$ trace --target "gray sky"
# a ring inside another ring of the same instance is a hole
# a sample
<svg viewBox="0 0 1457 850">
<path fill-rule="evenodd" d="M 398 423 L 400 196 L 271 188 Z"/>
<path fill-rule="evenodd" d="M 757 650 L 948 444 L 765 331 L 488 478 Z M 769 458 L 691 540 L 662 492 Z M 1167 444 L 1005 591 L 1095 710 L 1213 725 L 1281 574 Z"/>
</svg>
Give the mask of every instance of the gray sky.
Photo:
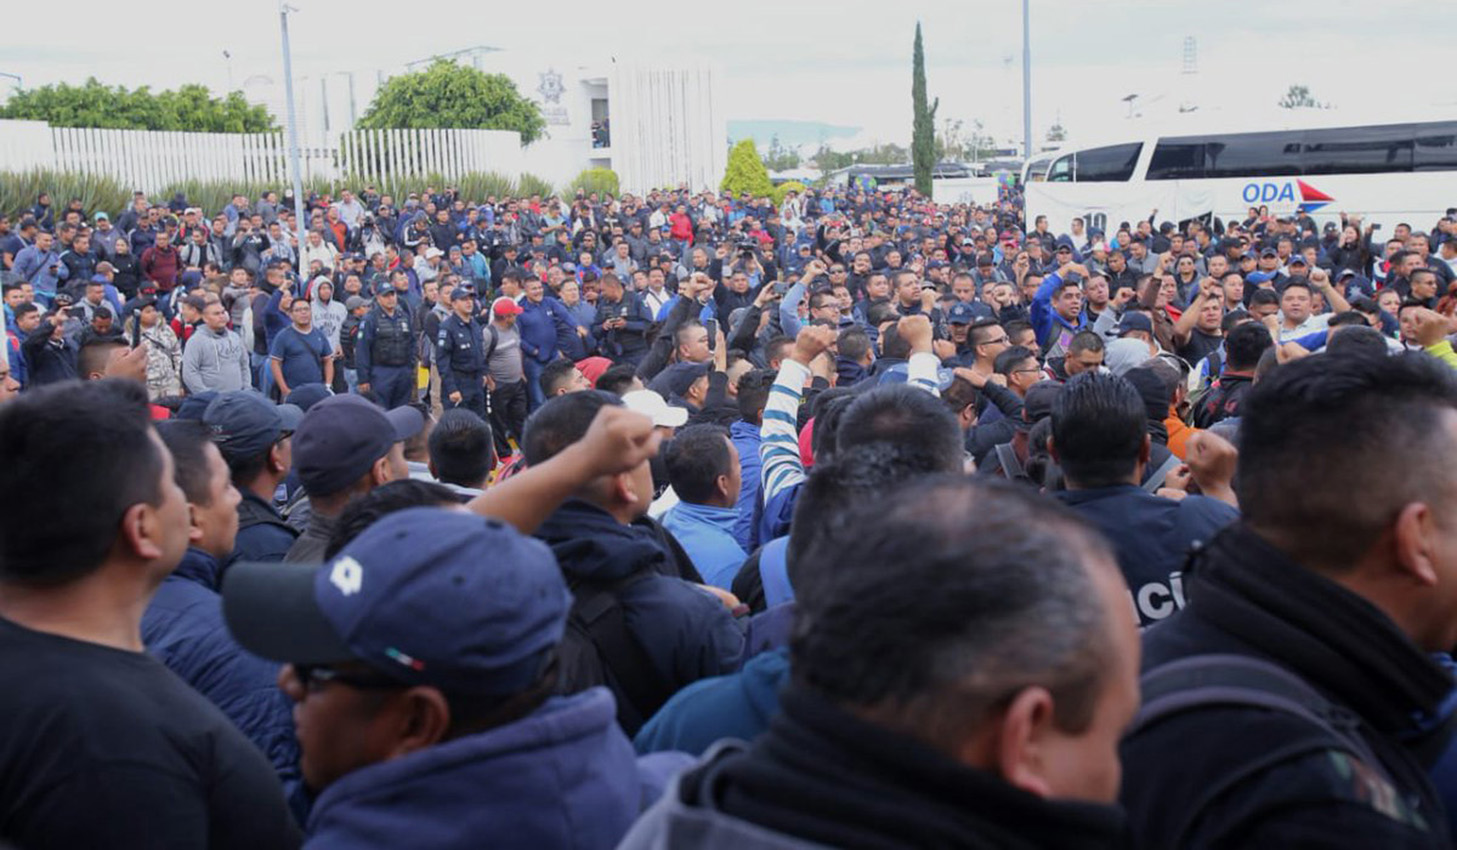
<svg viewBox="0 0 1457 850">
<path fill-rule="evenodd" d="M 929 90 L 942 101 L 938 118 L 980 119 L 999 137 L 1021 137 L 1021 4 L 981 0 L 909 3 L 746 0 L 713 6 L 561 1 L 549 4 L 423 0 L 291 0 L 301 10 L 291 18 L 296 76 L 335 70 L 368 70 L 480 44 L 540 55 L 544 66 L 608 57 L 699 57 L 721 63 L 728 119 L 796 119 L 864 127 L 861 139 L 906 142 L 910 134 L 910 52 L 915 21 L 924 23 Z M 1190 97 L 1207 112 L 1252 103 L 1269 109 L 1289 84 L 1299 81 L 1357 121 L 1370 108 L 1457 118 L 1457 82 L 1445 68 L 1440 35 L 1421 36 L 1425 25 L 1444 32 L 1446 22 L 1430 0 L 1384 0 L 1380 3 L 1333 0 L 1222 4 L 1178 0 L 1033 0 L 1034 133 L 1040 136 L 1058 115 L 1074 135 L 1116 133 L 1128 110 L 1120 98 L 1139 92 L 1149 121 Z M 235 87 L 252 75 L 282 76 L 277 11 L 271 0 L 212 0 L 133 6 L 113 0 L 70 0 L 64 4 L 15 2 L 0 33 L 0 71 L 22 75 L 27 86 L 97 77 L 105 83 L 170 87 L 195 80 L 220 91 L 228 88 L 228 49 Z M 1198 76 L 1180 79 L 1184 37 L 1197 37 Z"/>
</svg>

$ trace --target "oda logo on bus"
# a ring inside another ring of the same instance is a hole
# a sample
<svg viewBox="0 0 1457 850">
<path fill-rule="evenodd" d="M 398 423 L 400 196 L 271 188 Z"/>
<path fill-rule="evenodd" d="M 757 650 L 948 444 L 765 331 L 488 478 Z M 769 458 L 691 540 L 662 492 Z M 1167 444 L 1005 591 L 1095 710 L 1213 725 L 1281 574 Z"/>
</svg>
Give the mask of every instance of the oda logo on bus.
<svg viewBox="0 0 1457 850">
<path fill-rule="evenodd" d="M 1297 203 L 1300 212 L 1307 213 L 1323 207 L 1335 199 L 1299 179 L 1274 182 L 1251 182 L 1244 185 L 1242 192 L 1242 199 L 1246 204 Z"/>
</svg>

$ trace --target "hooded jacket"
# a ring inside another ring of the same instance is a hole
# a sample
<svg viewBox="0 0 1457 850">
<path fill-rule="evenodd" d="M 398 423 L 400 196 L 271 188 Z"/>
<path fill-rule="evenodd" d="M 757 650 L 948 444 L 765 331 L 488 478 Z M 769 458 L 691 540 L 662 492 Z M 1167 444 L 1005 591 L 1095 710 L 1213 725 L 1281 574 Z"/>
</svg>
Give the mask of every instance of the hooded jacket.
<svg viewBox="0 0 1457 850">
<path fill-rule="evenodd" d="M 677 751 L 700 756 L 722 739 L 754 740 L 768 729 L 771 718 L 779 713 L 779 691 L 789 678 L 789 652 L 786 646 L 753 656 L 738 672 L 693 683 L 676 694 L 643 727 L 634 738 L 634 745 L 639 753 Z"/>
<path fill-rule="evenodd" d="M 677 538 L 689 555 L 698 571 L 708 584 L 727 590 L 748 554 L 735 539 L 733 533 L 740 514 L 735 508 L 724 508 L 681 501 L 663 516 L 662 525 Z"/>
<path fill-rule="evenodd" d="M 696 680 L 737 670 L 743 655 L 744 630 L 715 597 L 681 580 L 660 574 L 669 555 L 652 531 L 644 526 L 624 526 L 603 509 L 578 499 L 565 503 L 540 526 L 534 535 L 550 545 L 570 586 L 590 582 L 612 582 L 644 569 L 654 574 L 625 587 L 619 596 L 628 630 L 638 639 L 654 668 L 652 672 L 666 684 L 669 694 Z M 659 706 L 639 706 L 645 717 Z"/>
<path fill-rule="evenodd" d="M 1171 847 L 1178 823 L 1197 816 L 1180 847 L 1451 847 L 1441 806 L 1424 773 L 1423 762 L 1436 759 L 1444 740 L 1442 723 L 1429 728 L 1421 719 L 1435 717 L 1453 687 L 1451 674 L 1420 650 L 1383 612 L 1366 599 L 1300 565 L 1243 524 L 1224 530 L 1195 560 L 1184 583 L 1190 605 L 1170 621 L 1144 633 L 1144 670 L 1208 652 L 1246 656 L 1283 666 L 1348 714 L 1350 727 L 1365 741 L 1381 764 L 1364 765 L 1328 730 L 1284 712 L 1239 705 L 1211 704 L 1173 716 L 1130 735 L 1122 742 L 1123 780 L 1120 796 L 1142 847 Z M 1196 805 L 1221 778 L 1248 767 L 1257 768 L 1211 805 Z"/>
<path fill-rule="evenodd" d="M 188 340 L 183 350 L 182 367 L 183 383 L 189 392 L 196 393 L 208 390 L 223 392 L 240 390 L 251 386 L 249 356 L 237 334 L 225 328 L 220 332 L 214 332 L 203 324 Z"/>
<path fill-rule="evenodd" d="M 1076 850 L 1121 847 L 1123 819 L 1117 807 L 1042 798 L 1016 788 L 997 777 L 954 761 L 910 738 L 862 721 L 814 694 L 791 685 L 781 697 L 781 712 L 771 723 L 770 730 L 750 748 L 733 741 L 719 744 L 697 767 L 680 775 L 619 845 L 622 850 L 777 848 L 793 850 L 832 847 L 916 848 L 938 847 Z"/>
<path fill-rule="evenodd" d="M 269 758 L 288 792 L 294 792 L 299 780 L 299 751 L 293 728 L 292 703 L 277 686 L 279 665 L 251 655 L 234 641 L 224 622 L 219 591 L 224 570 L 218 560 L 204 551 L 189 547 L 177 569 L 165 578 L 142 616 L 141 631 L 146 650 L 215 705 Z"/>
<path fill-rule="evenodd" d="M 440 850 L 483 847 L 535 850 L 612 848 L 665 784 L 667 770 L 682 765 L 682 759 L 652 759 L 636 764 L 631 746 L 616 725 L 614 701 L 605 689 L 596 688 L 570 697 L 553 698 L 522 720 L 356 770 L 333 783 L 318 797 L 308 823 L 310 850 L 419 847 Z"/>
</svg>

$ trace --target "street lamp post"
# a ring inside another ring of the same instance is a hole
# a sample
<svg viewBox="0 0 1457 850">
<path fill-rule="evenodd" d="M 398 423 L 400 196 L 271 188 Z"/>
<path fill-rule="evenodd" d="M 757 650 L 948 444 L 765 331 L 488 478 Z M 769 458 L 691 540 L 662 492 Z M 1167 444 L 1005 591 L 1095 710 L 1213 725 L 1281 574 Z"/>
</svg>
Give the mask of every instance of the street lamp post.
<svg viewBox="0 0 1457 850">
<path fill-rule="evenodd" d="M 293 235 L 299 239 L 306 224 L 303 209 L 300 157 L 288 27 L 288 12 L 297 10 L 281 2 L 279 7 L 281 28 L 289 139 L 289 148 L 296 221 Z"/>
<path fill-rule="evenodd" d="M 1030 0 L 1022 0 L 1023 28 L 1023 118 L 1024 140 L 1024 159 L 1030 161 L 1032 154 L 1031 82 L 1030 39 Z"/>
</svg>

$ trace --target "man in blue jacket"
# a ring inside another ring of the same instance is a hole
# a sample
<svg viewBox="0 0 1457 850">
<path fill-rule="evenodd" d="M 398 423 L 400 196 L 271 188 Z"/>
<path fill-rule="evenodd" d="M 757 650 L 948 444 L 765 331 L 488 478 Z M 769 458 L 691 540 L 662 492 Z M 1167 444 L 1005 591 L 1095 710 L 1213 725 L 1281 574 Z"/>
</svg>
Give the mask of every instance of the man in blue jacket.
<svg viewBox="0 0 1457 850">
<path fill-rule="evenodd" d="M 1217 531 L 1238 519 L 1230 482 L 1234 469 L 1234 449 L 1211 433 L 1191 437 L 1187 460 L 1205 495 L 1189 495 L 1177 501 L 1150 493 L 1139 485 L 1150 456 L 1146 406 L 1134 385 L 1125 378 L 1086 371 L 1070 379 L 1053 403 L 1051 448 L 1068 488 L 1056 494 L 1060 500 L 1102 530 L 1112 543 L 1133 600 L 1139 625 L 1146 626 L 1171 615 L 1185 604 L 1182 569 L 1191 548 L 1212 538 Z"/>
<path fill-rule="evenodd" d="M 1080 278 L 1071 277 L 1075 272 L 1086 278 L 1089 274 L 1085 266 L 1077 263 L 1065 263 L 1056 271 L 1046 276 L 1030 304 L 1030 318 L 1040 347 L 1047 359 L 1064 357 L 1073 336 L 1088 323 L 1082 309 L 1083 301 Z"/>
<path fill-rule="evenodd" d="M 727 590 L 748 554 L 732 535 L 739 516 L 735 506 L 739 497 L 741 474 L 738 453 L 726 430 L 717 425 L 701 424 L 681 429 L 664 449 L 664 463 L 669 481 L 680 502 L 664 514 L 661 522 L 683 546 L 700 574 L 708 584 Z"/>
<path fill-rule="evenodd" d="M 189 546 L 178 568 L 164 579 L 142 617 L 141 632 L 147 651 L 214 704 L 268 757 L 291 797 L 299 791 L 298 747 L 293 730 L 291 703 L 278 687 L 278 666 L 245 652 L 225 629 L 219 592 L 223 577 L 223 561 L 232 551 L 238 523 L 239 496 L 220 452 L 212 443 L 212 430 L 202 423 L 185 420 L 160 424 L 158 430 L 172 454 L 176 480 L 188 502 L 190 519 Z"/>
<path fill-rule="evenodd" d="M 523 364 L 528 394 L 529 412 L 533 412 L 546 401 L 539 381 L 542 368 L 558 356 L 557 345 L 559 329 L 571 329 L 574 334 L 575 322 L 565 306 L 558 299 L 545 295 L 545 285 L 533 274 L 528 274 L 523 281 L 524 297 L 520 303 L 523 311 L 517 320 L 523 356 Z"/>
<path fill-rule="evenodd" d="M 506 848 L 612 848 L 682 759 L 640 763 L 614 720 L 613 698 L 604 688 L 556 698 L 556 647 L 563 637 L 572 598 L 548 548 L 494 519 L 427 506 L 395 512 L 374 523 L 328 563 L 311 569 L 285 564 L 238 565 L 227 585 L 224 604 L 229 626 L 242 644 L 263 656 L 289 663 L 281 680 L 296 705 L 304 781 L 319 793 L 307 825 L 312 848 L 479 847 L 483 839 Z"/>
</svg>

